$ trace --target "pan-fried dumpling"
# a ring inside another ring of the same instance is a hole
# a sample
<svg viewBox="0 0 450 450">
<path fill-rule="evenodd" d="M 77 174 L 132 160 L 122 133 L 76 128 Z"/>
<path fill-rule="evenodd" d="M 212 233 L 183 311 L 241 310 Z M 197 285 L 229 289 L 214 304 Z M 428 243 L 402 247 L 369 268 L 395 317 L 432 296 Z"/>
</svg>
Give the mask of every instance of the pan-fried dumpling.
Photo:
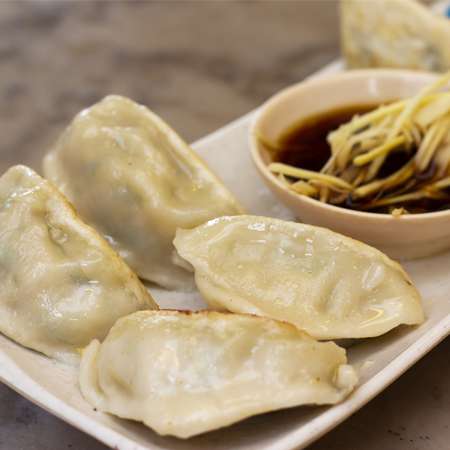
<svg viewBox="0 0 450 450">
<path fill-rule="evenodd" d="M 250 416 L 283 408 L 306 404 L 333 404 L 340 401 L 351 392 L 358 379 L 353 368 L 347 364 L 346 351 L 332 342 L 320 343 L 288 324 L 261 317 L 205 311 L 194 313 L 171 311 L 142 311 L 121 319 L 113 327 L 104 342 L 93 341 L 83 352 L 80 370 L 80 385 L 83 396 L 94 408 L 125 418 L 141 421 L 161 435 L 172 435 L 185 438 L 228 425 Z"/>
<path fill-rule="evenodd" d="M 239 216 L 218 218 L 192 230 L 178 230 L 174 243 L 180 256 L 195 267 L 195 279 L 199 290 L 209 303 L 232 311 L 262 315 L 289 322 L 318 339 L 361 338 L 380 335 L 401 324 L 420 324 L 424 318 L 419 294 L 400 265 L 370 246 L 323 228 L 268 218 L 252 216 Z"/>
<path fill-rule="evenodd" d="M 106 241 L 91 228 L 80 220 L 67 200 L 48 182 L 27 167 L 15 165 L 0 178 L 0 332 L 23 345 L 59 359 L 74 360 L 78 357 L 78 349 L 84 347 L 94 338 L 103 339 L 117 319 L 138 310 L 157 307 L 137 277 L 108 245 Z"/>
<path fill-rule="evenodd" d="M 44 175 L 56 184 L 75 206 L 83 219 L 100 231 L 130 266 L 140 277 L 169 288 L 180 288 L 192 282 L 192 277 L 186 270 L 173 263 L 174 251 L 172 242 L 177 228 L 192 228 L 210 219 L 223 215 L 234 215 L 243 212 L 236 200 L 190 148 L 168 125 L 145 107 L 121 96 L 109 96 L 100 102 L 78 114 L 44 160 Z"/>
</svg>

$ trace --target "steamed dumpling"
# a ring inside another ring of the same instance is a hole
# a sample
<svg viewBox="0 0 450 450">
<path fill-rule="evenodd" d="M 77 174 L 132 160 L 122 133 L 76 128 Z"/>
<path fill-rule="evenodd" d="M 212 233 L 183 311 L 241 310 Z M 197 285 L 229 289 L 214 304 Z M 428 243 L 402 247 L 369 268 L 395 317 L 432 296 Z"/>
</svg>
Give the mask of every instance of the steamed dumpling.
<svg viewBox="0 0 450 450">
<path fill-rule="evenodd" d="M 288 324 L 260 317 L 204 311 L 196 313 L 172 311 L 143 311 L 118 320 L 102 344 L 95 340 L 84 350 L 80 370 L 80 385 L 83 396 L 94 408 L 125 418 L 141 421 L 161 435 L 172 435 L 185 438 L 228 425 L 250 416 L 269 411 L 305 404 L 333 404 L 339 402 L 351 392 L 357 381 L 357 374 L 347 363 L 345 350 L 332 343 L 320 343 Z"/>
<path fill-rule="evenodd" d="M 83 218 L 101 232 L 130 266 L 140 277 L 170 288 L 182 287 L 193 278 L 181 267 L 173 263 L 174 251 L 172 242 L 177 228 L 192 228 L 210 219 L 223 215 L 234 215 L 243 212 L 237 201 L 182 139 L 164 122 L 145 107 L 121 96 L 109 96 L 100 102 L 78 114 L 44 160 L 44 175 L 56 184 L 75 206 Z"/>
<path fill-rule="evenodd" d="M 26 166 L 14 166 L 0 178 L 0 332 L 23 345 L 59 359 L 73 360 L 79 349 L 87 345 L 94 338 L 103 339 L 118 318 L 138 310 L 158 308 L 136 276 L 102 238 L 95 231 L 80 220 L 67 200 L 49 183 Z"/>
<path fill-rule="evenodd" d="M 179 255 L 195 267 L 195 279 L 199 290 L 209 304 L 237 312 L 258 314 L 289 322 L 319 339 L 360 338 L 380 335 L 401 324 L 420 324 L 424 319 L 420 296 L 402 267 L 379 251 L 367 245 L 323 228 L 262 217 L 251 216 L 221 217 L 191 230 L 178 230 L 174 243 Z"/>
</svg>

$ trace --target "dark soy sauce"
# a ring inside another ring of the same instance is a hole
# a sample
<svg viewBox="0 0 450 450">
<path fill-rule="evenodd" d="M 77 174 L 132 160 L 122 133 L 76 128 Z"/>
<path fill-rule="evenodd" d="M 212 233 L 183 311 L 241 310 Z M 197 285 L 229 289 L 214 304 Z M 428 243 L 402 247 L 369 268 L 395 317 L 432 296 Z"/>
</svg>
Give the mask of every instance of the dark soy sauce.
<svg viewBox="0 0 450 450">
<path fill-rule="evenodd" d="M 285 132 L 281 138 L 279 147 L 276 151 L 274 161 L 305 169 L 316 171 L 320 171 L 331 155 L 331 150 L 327 140 L 327 135 L 349 121 L 356 115 L 360 115 L 376 109 L 379 105 L 375 104 L 369 105 L 353 105 L 345 108 L 332 110 L 309 118 L 300 122 Z M 393 207 L 404 207 L 411 213 L 420 213 L 446 209 L 450 208 L 450 199 L 440 200 L 424 199 L 418 201 L 378 208 L 371 211 L 388 214 Z M 409 152 L 396 151 L 389 154 L 380 170 L 377 178 L 385 178 L 399 169 L 410 159 L 415 150 L 411 148 Z M 362 205 L 347 202 L 339 205 L 341 207 L 360 210 Z M 433 176 L 432 166 L 427 173 L 423 173 L 423 179 L 418 177 L 419 184 Z"/>
<path fill-rule="evenodd" d="M 285 133 L 280 140 L 280 147 L 274 160 L 297 167 L 315 171 L 320 171 L 331 155 L 331 150 L 327 140 L 327 136 L 330 132 L 335 130 L 341 125 L 351 120 L 356 114 L 360 115 L 375 109 L 379 105 L 353 105 L 345 108 L 332 110 L 320 115 L 313 116 L 304 121 L 300 122 Z"/>
</svg>

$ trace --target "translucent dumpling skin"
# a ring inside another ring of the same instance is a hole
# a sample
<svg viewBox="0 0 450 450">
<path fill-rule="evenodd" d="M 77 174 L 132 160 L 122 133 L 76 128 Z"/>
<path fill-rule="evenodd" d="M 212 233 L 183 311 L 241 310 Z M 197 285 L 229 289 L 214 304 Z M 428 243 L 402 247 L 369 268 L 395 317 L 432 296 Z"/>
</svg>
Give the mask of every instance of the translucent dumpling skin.
<svg viewBox="0 0 450 450">
<path fill-rule="evenodd" d="M 424 318 L 420 296 L 402 267 L 374 248 L 323 228 L 262 217 L 246 216 L 217 218 L 192 230 L 179 230 L 174 243 L 179 255 L 195 267 L 195 279 L 200 292 L 212 306 L 224 308 L 231 311 L 258 314 L 289 322 L 319 339 L 360 338 L 380 335 L 401 324 L 420 324 Z"/>
<path fill-rule="evenodd" d="M 157 307 L 137 277 L 110 247 L 104 239 L 78 218 L 70 204 L 53 186 L 30 169 L 23 166 L 16 166 L 7 171 L 0 179 L 0 332 L 23 345 L 59 359 L 75 359 L 79 354 L 79 349 L 85 346 L 94 338 L 103 339 L 118 318 L 138 310 Z"/>
<path fill-rule="evenodd" d="M 241 208 L 235 199 L 183 140 L 161 119 L 146 108 L 126 98 L 110 95 L 100 102 L 78 114 L 44 160 L 44 175 L 56 184 L 75 206 L 83 218 L 104 234 L 117 251 L 140 277 L 169 288 L 184 287 L 192 278 L 187 271 L 173 263 L 174 250 L 172 243 L 177 228 L 191 228 L 213 218 L 223 215 L 233 215 L 241 213 Z"/>
<path fill-rule="evenodd" d="M 94 408 L 125 418 L 141 421 L 161 435 L 172 435 L 185 438 L 225 426 L 253 415 L 273 410 L 305 404 L 332 404 L 340 401 L 351 392 L 357 381 L 357 374 L 347 363 L 345 350 L 331 342 L 320 343 L 288 324 L 261 317 L 205 311 L 194 313 L 171 311 L 143 311 L 118 320 L 102 344 L 95 340 L 84 350 L 80 370 L 80 387 L 85 398 Z"/>
</svg>

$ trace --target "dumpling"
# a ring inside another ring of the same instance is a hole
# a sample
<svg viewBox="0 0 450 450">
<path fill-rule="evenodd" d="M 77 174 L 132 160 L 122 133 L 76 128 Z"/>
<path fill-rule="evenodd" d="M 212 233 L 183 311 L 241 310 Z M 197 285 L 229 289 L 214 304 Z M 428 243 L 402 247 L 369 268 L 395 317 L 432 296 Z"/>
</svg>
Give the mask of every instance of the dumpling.
<svg viewBox="0 0 450 450">
<path fill-rule="evenodd" d="M 424 319 L 420 296 L 402 267 L 374 248 L 326 229 L 302 224 L 255 216 L 220 217 L 192 230 L 179 230 L 174 241 L 177 252 L 195 268 L 195 280 L 199 290 L 208 303 L 231 311 L 261 315 L 289 322 L 318 339 L 360 338 L 380 335 L 401 324 L 420 324 Z"/>
<path fill-rule="evenodd" d="M 91 228 L 80 220 L 67 200 L 48 182 L 27 167 L 15 165 L 0 178 L 0 332 L 21 344 L 50 356 L 71 362 L 79 358 L 78 349 L 84 347 L 94 338 L 103 339 L 118 318 L 139 310 L 158 307 L 137 277 L 108 245 L 106 241 Z"/>
<path fill-rule="evenodd" d="M 120 319 L 114 326 L 103 343 L 94 340 L 83 352 L 80 370 L 80 385 L 83 396 L 93 407 L 120 417 L 141 421 L 161 435 L 172 435 L 185 438 L 228 425 L 250 416 L 283 408 L 306 404 L 333 404 L 339 402 L 351 392 L 357 382 L 356 372 L 347 362 L 345 350 L 331 342 L 320 343 L 288 324 L 260 317 L 205 311 L 195 313 L 172 311 L 143 311 Z"/>
<path fill-rule="evenodd" d="M 145 107 L 121 96 L 109 96 L 100 102 L 78 114 L 44 160 L 44 175 L 55 183 L 76 207 L 83 219 L 100 231 L 130 266 L 140 277 L 169 288 L 180 288 L 192 283 L 192 276 L 180 266 L 174 264 L 174 251 L 172 242 L 177 228 L 191 228 L 217 216 L 241 214 L 242 210 L 237 201 L 182 139 L 163 121 Z"/>
<path fill-rule="evenodd" d="M 344 0 L 340 3 L 340 14 L 341 46 L 346 65 L 349 69 L 368 68 L 389 68 L 441 72 L 450 71 L 450 22 L 445 15 L 436 14 L 436 7 L 448 13 L 448 1 L 440 1 L 392 0 L 376 1 Z M 434 3 L 434 7 L 427 8 Z"/>
</svg>

